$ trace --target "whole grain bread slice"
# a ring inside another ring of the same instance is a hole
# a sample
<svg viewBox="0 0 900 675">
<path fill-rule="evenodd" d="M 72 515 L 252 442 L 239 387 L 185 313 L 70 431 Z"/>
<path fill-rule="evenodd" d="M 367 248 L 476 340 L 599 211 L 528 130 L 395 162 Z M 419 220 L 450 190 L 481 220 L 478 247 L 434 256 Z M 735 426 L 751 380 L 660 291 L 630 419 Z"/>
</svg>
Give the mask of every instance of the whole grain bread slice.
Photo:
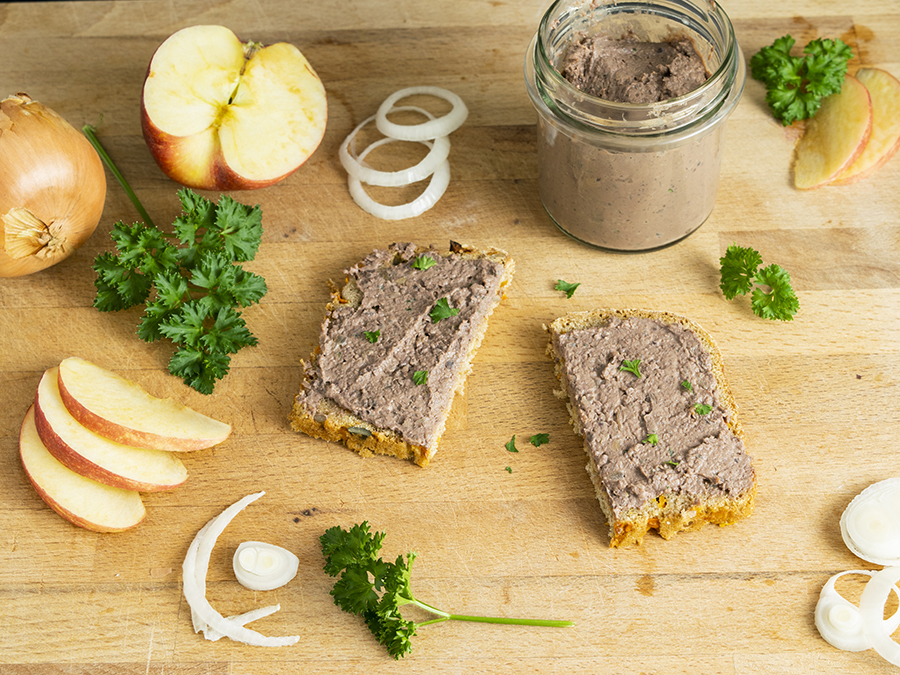
<svg viewBox="0 0 900 675">
<path fill-rule="evenodd" d="M 601 434 L 585 433 L 585 423 L 592 424 L 591 415 L 603 414 L 595 396 L 604 385 L 602 376 L 596 377 L 597 392 L 576 391 L 570 377 L 572 370 L 561 353 L 561 336 L 574 331 L 600 328 L 631 319 L 646 319 L 666 325 L 678 324 L 694 335 L 709 358 L 709 370 L 714 380 L 714 390 L 709 393 L 727 427 L 723 434 L 733 434 L 743 451 L 744 433 L 739 420 L 736 405 L 725 375 L 721 352 L 708 332 L 690 319 L 670 312 L 641 309 L 597 309 L 592 311 L 573 313 L 555 320 L 546 329 L 550 335 L 547 352 L 555 364 L 555 373 L 562 387 L 554 393 L 565 401 L 574 431 L 584 438 L 584 449 L 589 459 L 586 468 L 594 486 L 596 495 L 609 525 L 610 546 L 617 548 L 640 543 L 649 529 L 656 529 L 665 540 L 682 531 L 697 530 L 706 523 L 731 524 L 752 514 L 756 489 L 756 478 L 747 455 L 740 458 L 745 463 L 743 479 L 730 484 L 733 489 L 705 489 L 711 481 L 693 476 L 691 483 L 696 489 L 661 489 L 646 495 L 644 501 L 625 508 L 615 508 L 612 495 L 623 487 L 618 472 L 610 472 L 610 457 L 619 451 L 618 443 Z M 654 434 L 623 449 L 620 467 L 630 461 L 627 452 L 635 448 L 655 450 L 663 437 Z M 687 473 L 692 468 L 682 460 L 677 461 L 673 458 L 652 470 Z M 689 447 L 678 458 L 695 456 Z M 686 397 L 691 383 L 682 382 Z M 601 346 L 596 359 L 603 359 Z M 677 485 L 674 477 L 670 484 Z"/>
<path fill-rule="evenodd" d="M 363 456 L 386 455 L 412 460 L 420 466 L 427 466 L 437 451 L 455 396 L 462 394 L 472 361 L 487 329 L 489 317 L 504 296 L 504 291 L 513 278 L 515 263 L 507 252 L 492 248 L 481 250 L 451 242 L 449 250 L 440 252 L 433 248 L 411 244 L 393 244 L 384 251 L 376 251 L 359 264 L 347 270 L 345 284 L 334 287 L 320 334 L 319 346 L 309 360 L 304 362 L 300 391 L 295 397 L 289 418 L 293 429 L 324 440 L 343 444 Z M 378 311 L 404 312 L 410 306 L 427 309 L 433 308 L 435 301 L 452 297 L 456 303 L 468 292 L 467 283 L 473 290 L 461 316 L 454 315 L 441 320 L 441 326 L 451 326 L 455 330 L 444 353 L 438 345 L 430 358 L 441 360 L 442 378 L 436 381 L 436 372 L 426 372 L 425 383 L 415 384 L 412 380 L 421 373 L 412 362 L 417 358 L 414 354 L 398 357 L 401 342 L 432 345 L 421 341 L 430 340 L 435 321 L 422 316 L 401 336 L 375 332 L 375 318 L 364 343 L 360 334 L 340 337 L 355 341 L 365 349 L 385 349 L 384 360 L 364 362 L 360 377 L 368 377 L 372 373 L 385 371 L 395 387 L 400 380 L 408 393 L 427 394 L 430 405 L 422 417 L 422 425 L 428 418 L 429 430 L 419 435 L 414 418 L 395 423 L 382 423 L 370 412 L 346 403 L 348 398 L 334 388 L 321 366 L 323 352 L 328 351 L 334 325 L 352 315 L 372 311 L 361 271 L 369 260 L 377 260 L 386 284 L 405 283 L 406 276 L 427 275 L 430 268 L 415 268 L 412 264 L 419 257 L 430 258 L 438 263 L 465 265 L 464 261 L 480 261 L 479 266 L 490 270 L 490 283 L 462 279 L 453 288 L 444 283 L 437 299 L 433 289 L 409 283 L 409 295 L 395 298 L 407 306 L 377 307 Z M 440 387 L 441 391 L 428 391 L 432 387 Z"/>
</svg>

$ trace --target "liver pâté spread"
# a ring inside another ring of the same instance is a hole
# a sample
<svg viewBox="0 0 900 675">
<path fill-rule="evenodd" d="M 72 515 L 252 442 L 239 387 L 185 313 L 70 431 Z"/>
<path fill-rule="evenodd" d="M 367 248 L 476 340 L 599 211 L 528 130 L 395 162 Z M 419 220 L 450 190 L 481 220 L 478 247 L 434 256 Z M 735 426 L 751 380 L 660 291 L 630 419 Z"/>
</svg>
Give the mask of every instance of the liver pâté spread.
<svg viewBox="0 0 900 675">
<path fill-rule="evenodd" d="M 398 432 L 408 443 L 428 446 L 441 428 L 441 413 L 451 405 L 459 364 L 464 363 L 473 341 L 473 332 L 493 307 L 504 273 L 502 264 L 491 260 L 429 250 L 417 252 L 415 244 L 392 244 L 387 250 L 377 250 L 345 272 L 352 291 L 343 294 L 352 301 L 334 309 L 321 327 L 320 350 L 314 365 L 307 364 L 309 385 L 298 400 L 312 412 L 323 399 L 329 399 L 374 426 Z M 431 315 L 437 303 L 443 299 L 457 314 L 435 321 Z M 417 385 L 413 377 L 418 370 L 427 372 L 426 383 Z M 419 256 L 430 259 L 425 270 L 413 265 Z M 374 341 L 365 335 L 379 331 Z"/>
<path fill-rule="evenodd" d="M 599 98 L 617 102 L 643 104 L 662 101 L 684 95 L 702 85 L 710 77 L 706 66 L 690 40 L 684 38 L 665 41 L 640 41 L 632 34 L 617 39 L 604 35 L 585 36 L 569 47 L 560 68 L 561 74 L 578 89 Z"/>
<path fill-rule="evenodd" d="M 569 398 L 577 413 L 589 451 L 616 518 L 664 494 L 682 494 L 696 497 L 737 496 L 753 488 L 754 472 L 742 442 L 727 425 L 726 410 L 719 401 L 710 356 L 694 333 L 682 325 L 645 318 L 612 319 L 603 327 L 578 328 L 554 336 L 554 347 L 564 362 Z M 625 361 L 639 360 L 638 375 L 622 368 Z"/>
</svg>

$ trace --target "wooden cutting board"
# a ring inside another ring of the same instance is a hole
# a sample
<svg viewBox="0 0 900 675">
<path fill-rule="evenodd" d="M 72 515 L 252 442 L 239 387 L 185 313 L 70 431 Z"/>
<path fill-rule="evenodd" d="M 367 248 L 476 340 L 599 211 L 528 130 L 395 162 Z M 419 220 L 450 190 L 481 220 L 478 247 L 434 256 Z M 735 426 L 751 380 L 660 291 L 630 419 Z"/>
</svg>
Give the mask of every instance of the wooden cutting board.
<svg viewBox="0 0 900 675">
<path fill-rule="evenodd" d="M 546 3 L 372 0 L 348 2 L 147 2 L 121 1 L 0 4 L 0 95 L 24 91 L 78 125 L 96 123 L 103 141 L 158 224 L 178 215 L 177 187 L 157 169 L 140 135 L 140 88 L 153 49 L 177 28 L 199 23 L 224 24 L 246 39 L 293 42 L 309 57 L 328 89 L 330 118 L 324 142 L 306 166 L 277 186 L 232 196 L 263 207 L 265 237 L 252 269 L 266 278 L 270 292 L 244 315 L 260 345 L 241 352 L 212 396 L 199 395 L 165 372 L 171 347 L 141 342 L 135 335 L 139 310 L 102 314 L 93 308 L 93 257 L 109 248 L 113 223 L 138 219 L 130 202 L 111 179 L 101 226 L 84 247 L 61 265 L 28 277 L 0 280 L 0 675 L 67 673 L 345 673 L 349 672 L 896 673 L 875 652 L 842 653 L 819 638 L 812 614 L 822 584 L 837 571 L 874 568 L 850 554 L 839 536 L 838 517 L 852 497 L 872 482 L 900 474 L 896 445 L 900 412 L 900 237 L 897 159 L 859 185 L 802 192 L 792 189 L 790 168 L 797 131 L 783 128 L 766 111 L 763 86 L 751 79 L 728 125 L 720 196 L 710 221 L 683 243 L 651 254 L 619 255 L 593 250 L 560 234 L 543 211 L 536 189 L 535 117 L 521 77 L 524 53 Z M 689 316 L 712 332 L 723 353 L 760 482 L 756 512 L 747 521 L 664 540 L 650 535 L 638 549 L 611 550 L 580 445 L 557 398 L 542 325 L 569 311 L 601 306 L 660 308 Z M 291 432 L 286 419 L 305 359 L 313 348 L 332 280 L 372 249 L 400 240 L 444 246 L 449 240 L 507 249 L 517 261 L 517 276 L 494 317 L 434 463 L 427 470 L 392 458 L 371 459 Z M 233 436 L 220 446 L 185 457 L 190 480 L 174 492 L 146 496 L 148 519 L 133 531 L 103 536 L 70 526 L 45 506 L 28 483 L 17 458 L 18 430 L 42 372 L 70 354 L 84 357 L 235 426 Z M 346 134 L 396 89 L 423 83 L 450 88 L 469 104 L 470 118 L 452 137 L 451 186 L 437 206 L 417 219 L 378 221 L 352 203 L 336 150 Z M 574 628 L 554 629 L 448 623 L 420 628 L 411 657 L 395 664 L 356 619 L 333 607 L 317 541 L 326 528 L 365 520 L 386 533 L 385 557 L 416 550 L 412 589 L 426 602 L 457 613 L 571 619 Z M 889 0 L 837 3 L 760 1 L 728 4 L 746 58 L 787 32 L 803 43 L 815 37 L 842 37 L 855 51 L 851 69 L 870 64 L 900 75 L 900 16 Z M 213 554 L 207 597 L 225 615 L 278 602 L 282 611 L 253 625 L 265 635 L 300 634 L 297 645 L 271 650 L 205 640 L 191 631 L 190 611 L 181 593 L 181 564 L 193 534 L 227 505 L 260 490 L 267 492 L 229 525 Z M 734 241 L 789 269 L 802 309 L 790 324 L 758 320 L 745 300 L 725 301 L 718 289 L 718 259 Z M 236 545 L 251 538 L 286 546 L 300 557 L 300 574 L 290 585 L 268 593 L 249 592 L 235 583 L 229 561 Z M 552 288 L 557 278 L 582 283 L 571 300 Z M 520 439 L 547 432 L 551 443 L 535 448 Z M 512 455 L 503 446 L 515 433 L 520 451 Z M 846 584 L 844 591 L 855 600 L 861 587 Z"/>
</svg>

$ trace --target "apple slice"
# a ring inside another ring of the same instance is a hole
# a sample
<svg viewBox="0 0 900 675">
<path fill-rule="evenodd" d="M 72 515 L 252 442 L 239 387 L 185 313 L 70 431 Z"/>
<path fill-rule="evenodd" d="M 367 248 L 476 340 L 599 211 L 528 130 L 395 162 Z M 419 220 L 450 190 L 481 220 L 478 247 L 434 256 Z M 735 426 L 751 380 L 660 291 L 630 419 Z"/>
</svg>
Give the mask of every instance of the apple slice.
<svg viewBox="0 0 900 675">
<path fill-rule="evenodd" d="M 68 357 L 59 364 L 59 391 L 64 404 L 74 418 L 85 427 L 99 435 L 125 445 L 171 451 L 190 451 L 208 448 L 225 440 L 231 434 L 231 426 L 195 411 L 171 399 L 162 399 L 151 396 L 136 383 L 78 357 Z"/>
<path fill-rule="evenodd" d="M 78 526 L 97 532 L 113 532 L 125 530 L 139 524 L 145 516 L 145 509 L 138 492 L 113 487 L 96 482 L 71 470 L 55 459 L 43 444 L 35 426 L 34 405 L 27 412 L 21 428 L 19 445 L 21 461 L 27 477 L 43 501 L 66 520 Z"/>
<path fill-rule="evenodd" d="M 302 165 L 321 143 L 327 120 L 326 93 L 322 82 L 303 54 L 293 44 L 279 43 L 265 47 L 255 42 L 242 43 L 230 29 L 218 25 L 198 25 L 179 30 L 163 42 L 152 57 L 143 89 L 141 116 L 144 138 L 157 163 L 167 176 L 188 187 L 219 191 L 265 187 L 284 179 Z"/>
<path fill-rule="evenodd" d="M 148 492 L 170 490 L 184 483 L 187 478 L 187 471 L 177 456 L 170 452 L 124 445 L 93 433 L 72 417 L 61 398 L 58 385 L 58 366 L 45 371 L 38 387 L 35 404 L 35 424 L 42 442 L 52 455 L 70 469 L 84 476 L 105 484 L 125 489 Z"/>
<path fill-rule="evenodd" d="M 873 125 L 871 136 L 864 150 L 855 161 L 831 182 L 835 185 L 844 185 L 854 183 L 870 175 L 890 159 L 900 148 L 900 80 L 883 70 L 875 68 L 862 68 L 854 75 L 869 91 L 872 102 Z"/>
<path fill-rule="evenodd" d="M 869 93 L 865 86 L 853 76 L 847 75 L 840 92 L 825 98 L 819 110 L 808 122 L 803 136 L 798 143 L 794 170 L 795 186 L 800 189 L 816 188 L 831 181 L 854 162 L 863 151 L 872 132 L 872 105 Z"/>
</svg>

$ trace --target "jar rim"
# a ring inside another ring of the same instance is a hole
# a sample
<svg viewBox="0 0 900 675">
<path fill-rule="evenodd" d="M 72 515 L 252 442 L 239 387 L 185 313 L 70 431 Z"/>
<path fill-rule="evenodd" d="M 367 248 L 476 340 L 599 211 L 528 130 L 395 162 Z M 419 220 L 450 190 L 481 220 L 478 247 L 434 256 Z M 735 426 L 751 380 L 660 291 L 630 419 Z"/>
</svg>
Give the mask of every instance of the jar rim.
<svg viewBox="0 0 900 675">
<path fill-rule="evenodd" d="M 584 0 L 555 0 L 542 17 L 526 59 L 531 59 L 533 63 L 526 63 L 526 79 L 533 75 L 538 92 L 529 91 L 533 99 L 537 93 L 545 106 L 566 117 L 577 126 L 626 135 L 657 135 L 681 132 L 705 122 L 713 122 L 729 113 L 742 93 L 746 68 L 730 19 L 718 3 L 711 0 L 629 0 L 608 3 Z M 707 39 L 719 58 L 717 67 L 704 83 L 684 95 L 659 102 L 640 104 L 606 100 L 580 90 L 570 83 L 557 69 L 547 49 L 548 38 L 560 27 L 560 10 L 564 6 L 566 11 L 587 10 L 607 15 L 651 14 L 680 25 Z M 709 9 L 707 14 L 715 17 L 714 26 L 719 28 L 722 40 L 720 44 L 705 25 L 702 31 L 698 20 L 685 13 L 688 6 L 700 10 L 701 3 Z"/>
</svg>

